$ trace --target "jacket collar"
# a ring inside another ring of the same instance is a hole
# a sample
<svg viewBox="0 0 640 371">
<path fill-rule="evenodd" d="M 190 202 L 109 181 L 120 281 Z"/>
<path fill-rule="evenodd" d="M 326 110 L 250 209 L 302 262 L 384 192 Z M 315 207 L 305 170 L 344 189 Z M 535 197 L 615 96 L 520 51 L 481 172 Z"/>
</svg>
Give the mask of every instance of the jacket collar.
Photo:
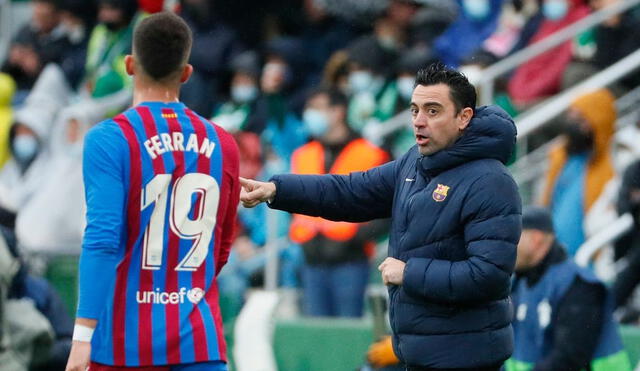
<svg viewBox="0 0 640 371">
<path fill-rule="evenodd" d="M 496 106 L 484 106 L 476 108 L 474 116 L 462 135 L 453 145 L 429 156 L 420 156 L 417 161 L 417 168 L 425 177 L 432 177 L 444 171 L 461 165 L 467 162 L 480 159 L 495 159 L 501 161 L 504 165 L 509 160 L 515 147 L 517 130 L 511 117 L 503 110 Z"/>
</svg>

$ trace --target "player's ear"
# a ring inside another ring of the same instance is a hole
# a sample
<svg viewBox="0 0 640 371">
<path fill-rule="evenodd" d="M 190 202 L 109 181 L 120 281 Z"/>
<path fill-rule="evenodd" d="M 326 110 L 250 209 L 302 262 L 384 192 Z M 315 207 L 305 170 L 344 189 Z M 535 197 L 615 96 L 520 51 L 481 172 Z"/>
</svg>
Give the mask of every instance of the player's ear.
<svg viewBox="0 0 640 371">
<path fill-rule="evenodd" d="M 193 69 L 192 65 L 191 65 L 187 63 L 184 67 L 180 78 L 180 83 L 184 83 L 187 82 L 191 75 L 192 75 Z"/>
<path fill-rule="evenodd" d="M 133 76 L 135 74 L 134 65 L 134 60 L 132 55 L 129 54 L 125 56 L 124 60 L 125 64 L 126 72 L 129 76 Z"/>
</svg>

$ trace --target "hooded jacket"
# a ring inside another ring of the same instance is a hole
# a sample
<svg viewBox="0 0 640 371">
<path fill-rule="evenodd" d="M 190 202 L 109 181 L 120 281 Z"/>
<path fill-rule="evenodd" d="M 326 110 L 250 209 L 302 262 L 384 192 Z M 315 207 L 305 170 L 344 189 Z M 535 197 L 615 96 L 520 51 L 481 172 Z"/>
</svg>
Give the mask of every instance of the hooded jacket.
<svg viewBox="0 0 640 371">
<path fill-rule="evenodd" d="M 482 107 L 477 109 L 474 117 L 463 134 L 453 145 L 430 156 L 421 156 L 415 145 L 403 157 L 365 172 L 357 172 L 346 175 L 280 175 L 272 178 L 278 191 L 270 207 L 339 221 L 362 222 L 378 218 L 392 217 L 388 255 L 406 263 L 403 284 L 390 286 L 390 317 L 395 352 L 404 363 L 437 368 L 472 368 L 499 364 L 510 356 L 513 348 L 512 309 L 509 298 L 510 278 L 515 262 L 517 245 L 521 231 L 521 203 L 516 185 L 505 166 L 515 146 L 516 128 L 510 117 L 501 109 L 494 107 Z"/>
<path fill-rule="evenodd" d="M 600 195 L 608 181 L 612 179 L 615 173 L 610 151 L 610 147 L 614 133 L 616 118 L 615 98 L 608 90 L 603 89 L 581 96 L 572 103 L 571 108 L 580 112 L 593 129 L 593 149 L 589 157 L 585 179 L 585 187 L 583 207 L 587 212 Z M 550 205 L 557 180 L 567 161 L 568 155 L 565 143 L 561 143 L 550 150 L 549 159 L 549 168 L 546 179 L 542 202 L 546 206 Z"/>
</svg>

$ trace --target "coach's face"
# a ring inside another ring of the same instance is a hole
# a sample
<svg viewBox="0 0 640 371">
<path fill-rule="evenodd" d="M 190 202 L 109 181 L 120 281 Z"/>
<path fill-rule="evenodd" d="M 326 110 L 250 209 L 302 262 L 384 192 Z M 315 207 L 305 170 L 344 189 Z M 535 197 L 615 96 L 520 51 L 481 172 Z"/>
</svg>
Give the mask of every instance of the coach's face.
<svg viewBox="0 0 640 371">
<path fill-rule="evenodd" d="M 421 155 L 430 155 L 452 145 L 462 133 L 469 123 L 473 115 L 473 109 L 467 107 L 457 111 L 451 96 L 449 86 L 445 84 L 428 85 L 418 85 L 413 92 L 410 107 L 412 118 L 412 123 L 416 140 Z"/>
</svg>

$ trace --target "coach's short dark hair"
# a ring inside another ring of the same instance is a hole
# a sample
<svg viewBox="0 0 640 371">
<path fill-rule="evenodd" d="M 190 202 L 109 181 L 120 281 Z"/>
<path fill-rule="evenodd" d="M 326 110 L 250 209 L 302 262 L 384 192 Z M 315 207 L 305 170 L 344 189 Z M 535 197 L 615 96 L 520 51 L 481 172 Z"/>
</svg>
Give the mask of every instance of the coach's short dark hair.
<svg viewBox="0 0 640 371">
<path fill-rule="evenodd" d="M 449 85 L 451 98 L 456 108 L 456 113 L 460 112 L 463 108 L 469 107 L 475 110 L 477 97 L 475 88 L 462 73 L 454 69 L 450 68 L 439 62 L 432 64 L 428 67 L 418 71 L 415 82 L 415 86 L 421 85 L 426 86 L 441 84 Z"/>
<path fill-rule="evenodd" d="M 133 36 L 133 50 L 137 60 L 146 74 L 156 81 L 164 81 L 173 77 L 180 72 L 182 68 L 188 60 L 190 54 L 192 42 L 192 33 L 188 26 L 182 18 L 170 12 L 160 12 L 143 19 L 136 27 Z"/>
</svg>

